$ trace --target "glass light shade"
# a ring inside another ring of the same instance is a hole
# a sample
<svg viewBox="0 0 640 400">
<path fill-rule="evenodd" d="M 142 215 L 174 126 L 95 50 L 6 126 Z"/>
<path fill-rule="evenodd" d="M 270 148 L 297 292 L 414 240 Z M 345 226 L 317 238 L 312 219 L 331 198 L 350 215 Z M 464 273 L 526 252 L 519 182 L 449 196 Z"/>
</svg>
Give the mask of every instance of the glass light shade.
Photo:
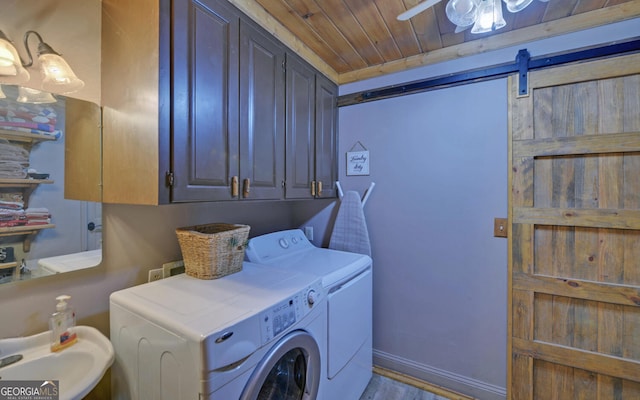
<svg viewBox="0 0 640 400">
<path fill-rule="evenodd" d="M 11 42 L 1 37 L 0 38 L 0 67 L 11 67 L 20 62 L 20 59 L 16 49 Z M 11 74 L 15 76 L 15 73 Z"/>
<path fill-rule="evenodd" d="M 0 83 L 11 84 L 22 84 L 27 82 L 30 78 L 28 71 L 23 66 L 20 58 L 14 46 L 7 40 L 0 38 Z"/>
<path fill-rule="evenodd" d="M 506 22 L 503 17 L 501 0 L 482 0 L 478 7 L 478 15 L 471 31 L 474 34 L 484 33 L 497 30 L 505 26 Z"/>
<path fill-rule="evenodd" d="M 475 0 L 450 0 L 447 4 L 445 10 L 447 16 L 450 21 L 458 27 L 466 27 L 471 25 L 475 22 L 478 8 Z"/>
<path fill-rule="evenodd" d="M 42 88 L 47 91 L 63 94 L 74 92 L 80 89 L 84 86 L 84 82 L 78 78 L 64 59 L 60 56 L 56 54 L 40 54 L 39 59 L 43 79 L 42 84 Z"/>
<path fill-rule="evenodd" d="M 518 12 L 522 10 L 528 6 L 533 0 L 504 0 L 504 1 L 509 12 L 514 13 Z"/>
<path fill-rule="evenodd" d="M 17 102 L 24 103 L 38 104 L 49 103 L 54 103 L 57 101 L 51 93 L 45 92 L 38 90 L 24 87 L 20 86 L 18 92 Z"/>
</svg>

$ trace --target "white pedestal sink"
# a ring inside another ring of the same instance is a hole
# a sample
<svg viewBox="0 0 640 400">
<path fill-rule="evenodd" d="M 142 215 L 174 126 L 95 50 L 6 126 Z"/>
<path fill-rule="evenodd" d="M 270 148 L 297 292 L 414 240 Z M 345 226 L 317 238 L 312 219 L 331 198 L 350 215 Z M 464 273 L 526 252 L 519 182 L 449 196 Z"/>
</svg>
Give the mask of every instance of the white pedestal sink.
<svg viewBox="0 0 640 400">
<path fill-rule="evenodd" d="M 78 337 L 77 343 L 63 350 L 53 353 L 50 349 L 50 332 L 48 331 L 28 337 L 4 339 L 0 340 L 0 360 L 10 356 L 19 354 L 23 356 L 21 360 L 9 365 L 0 368 L 0 380 L 22 381 L 27 380 L 40 381 L 59 381 L 58 391 L 60 400 L 80 400 L 94 388 L 114 361 L 114 350 L 110 341 L 96 329 L 88 326 L 75 326 Z"/>
</svg>

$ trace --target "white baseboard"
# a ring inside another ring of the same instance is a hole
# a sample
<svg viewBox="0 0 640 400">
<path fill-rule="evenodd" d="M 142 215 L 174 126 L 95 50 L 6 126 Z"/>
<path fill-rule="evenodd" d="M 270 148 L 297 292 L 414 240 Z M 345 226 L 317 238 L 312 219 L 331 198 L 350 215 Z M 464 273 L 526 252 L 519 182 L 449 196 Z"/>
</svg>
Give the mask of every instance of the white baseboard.
<svg viewBox="0 0 640 400">
<path fill-rule="evenodd" d="M 506 400 L 506 388 L 490 384 L 471 378 L 427 365 L 423 364 L 374 349 L 373 352 L 373 361 L 374 365 L 414 377 L 423 381 L 482 400 Z"/>
</svg>

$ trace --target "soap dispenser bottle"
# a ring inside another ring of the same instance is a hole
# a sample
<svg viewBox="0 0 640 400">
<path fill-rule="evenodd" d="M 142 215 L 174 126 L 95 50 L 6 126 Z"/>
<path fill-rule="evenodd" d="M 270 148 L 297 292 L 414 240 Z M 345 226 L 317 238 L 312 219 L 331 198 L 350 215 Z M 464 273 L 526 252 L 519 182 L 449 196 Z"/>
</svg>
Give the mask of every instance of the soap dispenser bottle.
<svg viewBox="0 0 640 400">
<path fill-rule="evenodd" d="M 50 318 L 51 340 L 51 351 L 56 352 L 72 345 L 77 341 L 77 336 L 74 328 L 76 323 L 75 312 L 72 307 L 69 306 L 67 302 L 71 297 L 68 295 L 62 295 L 57 297 L 56 312 L 52 314 Z"/>
</svg>

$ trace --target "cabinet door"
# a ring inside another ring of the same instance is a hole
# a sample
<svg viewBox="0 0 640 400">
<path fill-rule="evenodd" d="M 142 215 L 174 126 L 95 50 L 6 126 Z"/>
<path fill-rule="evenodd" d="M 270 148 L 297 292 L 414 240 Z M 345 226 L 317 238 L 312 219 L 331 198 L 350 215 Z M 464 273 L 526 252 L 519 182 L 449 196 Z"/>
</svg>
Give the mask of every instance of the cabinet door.
<svg viewBox="0 0 640 400">
<path fill-rule="evenodd" d="M 284 47 L 269 37 L 260 29 L 248 23 L 241 22 L 240 66 L 240 182 L 241 186 L 240 197 L 248 199 L 283 199 L 284 161 Z"/>
<path fill-rule="evenodd" d="M 198 2 L 190 0 L 175 0 L 174 4 L 172 48 L 173 74 L 172 97 L 173 106 L 172 155 L 172 166 L 174 175 L 172 202 L 191 201 L 203 201 L 232 199 L 231 179 L 238 174 L 238 66 L 239 16 L 223 2 L 216 0 L 203 0 Z"/>
<path fill-rule="evenodd" d="M 65 108 L 65 136 L 64 141 L 65 147 L 64 164 L 64 198 L 69 199 L 96 202 L 102 202 L 102 144 L 102 133 L 97 127 L 101 126 L 102 121 L 100 107 L 94 104 L 67 97 Z"/>
<path fill-rule="evenodd" d="M 338 90 L 335 84 L 320 74 L 316 74 L 316 83 L 315 120 L 315 180 L 323 185 L 316 191 L 316 197 L 321 198 L 336 197 L 336 181 L 338 176 L 337 151 L 337 100 Z"/>
<path fill-rule="evenodd" d="M 286 185 L 285 190 L 286 198 L 312 198 L 311 184 L 314 179 L 315 145 L 314 131 L 315 127 L 314 115 L 315 111 L 315 71 L 302 61 L 295 57 L 287 55 L 286 85 L 286 178 Z"/>
</svg>

